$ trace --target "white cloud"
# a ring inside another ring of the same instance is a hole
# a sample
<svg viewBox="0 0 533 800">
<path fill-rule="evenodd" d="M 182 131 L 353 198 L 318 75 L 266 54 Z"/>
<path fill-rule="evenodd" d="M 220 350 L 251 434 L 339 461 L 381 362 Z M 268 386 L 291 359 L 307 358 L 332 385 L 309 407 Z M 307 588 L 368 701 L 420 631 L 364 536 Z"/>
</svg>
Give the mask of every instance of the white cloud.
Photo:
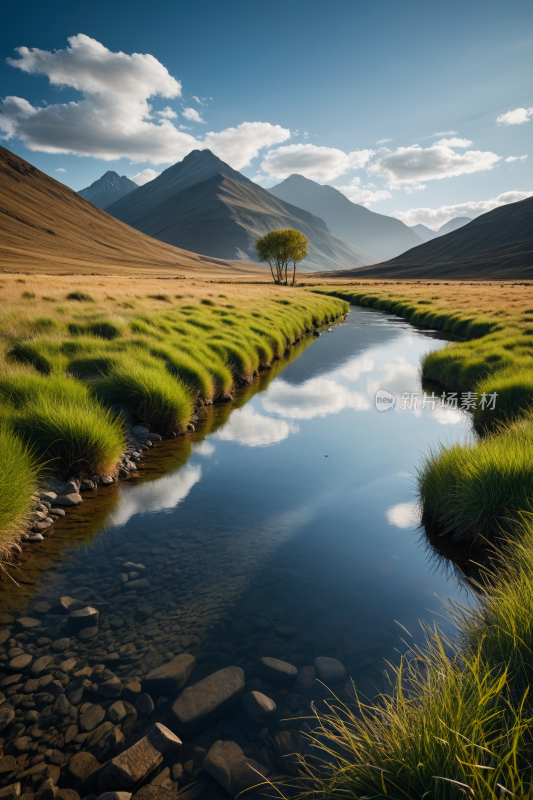
<svg viewBox="0 0 533 800">
<path fill-rule="evenodd" d="M 310 134 L 308 133 L 310 132 L 305 131 L 303 135 L 304 137 L 304 139 L 308 139 Z"/>
<path fill-rule="evenodd" d="M 505 162 L 510 163 L 517 161 L 524 161 L 527 159 L 527 155 L 522 155 L 524 156 L 516 157 L 510 156 L 505 159 Z"/>
<path fill-rule="evenodd" d="M 447 144 L 435 144 L 425 149 L 416 144 L 408 147 L 400 147 L 392 153 L 376 160 L 368 169 L 369 172 L 378 174 L 388 179 L 390 186 L 406 183 L 418 183 L 423 180 L 439 179 L 473 173 L 478 171 L 491 169 L 500 157 L 493 153 L 469 150 L 462 154 L 455 153 Z"/>
<path fill-rule="evenodd" d="M 146 168 L 138 173 L 131 177 L 131 180 L 137 184 L 138 186 L 142 186 L 151 181 L 160 175 L 161 173 L 154 170 L 150 168 Z"/>
<path fill-rule="evenodd" d="M 433 134 L 432 133 L 432 137 L 428 137 L 426 138 L 438 137 L 453 136 L 457 134 L 459 132 L 455 131 L 446 131 L 442 132 L 437 132 Z"/>
<path fill-rule="evenodd" d="M 190 108 L 184 108 L 182 112 L 183 117 L 189 121 L 199 123 L 205 124 L 205 121 L 197 110 L 189 107 Z"/>
<path fill-rule="evenodd" d="M 202 99 L 196 96 L 192 96 L 192 99 L 199 104 L 203 106 L 207 106 L 207 103 L 203 101 L 206 99 Z M 212 98 L 208 98 L 211 99 L 212 101 Z"/>
<path fill-rule="evenodd" d="M 384 138 L 384 139 L 376 141 L 375 145 L 381 145 L 389 143 L 393 141 L 393 138 Z"/>
<path fill-rule="evenodd" d="M 156 114 L 160 117 L 166 119 L 175 119 L 179 116 L 174 110 L 169 107 L 171 106 L 166 106 L 163 110 L 157 111 Z"/>
<path fill-rule="evenodd" d="M 181 96 L 181 85 L 153 55 L 114 53 L 100 43 L 83 34 L 68 38 L 68 48 L 52 52 L 18 47 L 19 59 L 8 59 L 11 65 L 27 73 L 46 75 L 54 86 L 74 88 L 83 94 L 82 100 L 36 107 L 23 98 L 5 97 L 0 107 L 0 129 L 6 138 L 17 136 L 29 150 L 51 153 L 69 153 L 111 161 L 125 157 L 134 162 L 147 162 L 154 165 L 179 161 L 194 149 L 210 148 L 237 169 L 245 168 L 262 148 L 281 143 L 290 137 L 290 131 L 270 123 L 248 122 L 221 132 L 207 134 L 203 141 L 174 126 L 167 114 L 153 114 L 149 99 L 156 96 L 171 99 Z"/>
<path fill-rule="evenodd" d="M 507 112 L 497 117 L 496 122 L 502 124 L 508 125 L 521 124 L 528 121 L 533 114 L 533 107 L 528 109 L 520 107 Z"/>
<path fill-rule="evenodd" d="M 193 130 L 193 126 L 186 126 L 181 124 L 178 126 L 180 130 Z"/>
<path fill-rule="evenodd" d="M 297 426 L 284 420 L 275 419 L 258 414 L 251 406 L 233 411 L 229 420 L 224 427 L 215 434 L 214 438 L 225 441 L 234 441 L 252 447 L 269 445 L 279 443 L 288 437 L 290 433 L 298 432 Z"/>
<path fill-rule="evenodd" d="M 267 153 L 261 165 L 262 169 L 277 178 L 283 179 L 294 173 L 300 174 L 310 179 L 325 182 L 333 179 L 352 170 L 363 167 L 375 152 L 370 150 L 353 151 L 349 153 L 333 148 L 299 143 L 278 148 Z"/>
<path fill-rule="evenodd" d="M 249 165 L 251 160 L 259 154 L 260 149 L 282 142 L 290 138 L 290 130 L 270 123 L 256 122 L 244 122 L 236 127 L 229 128 L 219 132 L 209 132 L 204 136 L 203 146 L 210 149 L 218 156 L 229 163 L 234 168 L 239 170 Z"/>
<path fill-rule="evenodd" d="M 66 169 L 62 168 L 58 168 L 54 171 L 61 173 L 65 173 L 66 171 Z"/>
<path fill-rule="evenodd" d="M 386 514 L 387 519 L 390 524 L 403 529 L 408 528 L 412 528 L 419 524 L 421 520 L 420 510 L 418 506 L 415 502 L 404 502 L 387 509 Z"/>
<path fill-rule="evenodd" d="M 276 413 L 286 418 L 302 420 L 337 413 L 346 408 L 351 408 L 357 411 L 366 410 L 370 408 L 369 400 L 358 392 L 353 391 L 332 380 L 325 378 L 313 378 L 302 384 L 294 385 L 279 379 L 269 387 L 268 393 L 262 399 L 262 407 L 269 413 Z"/>
<path fill-rule="evenodd" d="M 453 148 L 453 147 L 460 148 L 466 148 L 472 146 L 473 142 L 469 140 L 460 138 L 442 138 L 434 143 L 434 146 L 439 145 L 444 145 Z"/>
<path fill-rule="evenodd" d="M 384 199 L 388 199 L 392 197 L 391 193 L 387 190 L 376 190 L 373 184 L 365 186 L 361 186 L 361 179 L 356 176 L 348 185 L 336 185 L 335 188 L 344 194 L 350 200 L 355 203 L 366 206 Z"/>
<path fill-rule="evenodd" d="M 350 380 L 357 381 L 363 373 L 374 371 L 374 360 L 364 356 L 355 358 L 347 363 L 340 370 L 340 374 L 349 379 Z"/>
<path fill-rule="evenodd" d="M 513 190 L 499 195 L 495 198 L 484 201 L 473 201 L 452 205 L 442 206 L 438 208 L 414 208 L 404 212 L 400 211 L 395 211 L 390 215 L 403 221 L 406 225 L 411 226 L 421 223 L 434 230 L 438 230 L 443 224 L 456 217 L 463 216 L 474 218 L 495 208 L 533 196 L 533 191 L 525 191 Z"/>
</svg>

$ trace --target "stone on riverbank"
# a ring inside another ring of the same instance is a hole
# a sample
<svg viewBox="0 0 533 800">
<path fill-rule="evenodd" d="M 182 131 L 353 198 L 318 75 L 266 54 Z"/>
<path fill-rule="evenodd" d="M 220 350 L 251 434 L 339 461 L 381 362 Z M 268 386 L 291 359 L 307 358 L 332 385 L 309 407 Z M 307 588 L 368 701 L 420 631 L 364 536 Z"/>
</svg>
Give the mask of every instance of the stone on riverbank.
<svg viewBox="0 0 533 800">
<path fill-rule="evenodd" d="M 218 671 L 202 680 L 193 686 L 187 687 L 172 705 L 172 712 L 175 719 L 175 727 L 180 732 L 188 732 L 198 730 L 214 721 L 225 711 L 234 705 L 239 699 L 243 691 L 245 683 L 243 670 L 239 667 L 231 666 Z"/>
<path fill-rule="evenodd" d="M 75 506 L 81 504 L 83 500 L 80 494 L 76 492 L 74 492 L 67 495 L 62 495 L 57 497 L 54 501 L 54 505 L 62 507 L 70 507 Z"/>
<path fill-rule="evenodd" d="M 182 743 L 180 739 L 164 726 L 158 723 L 152 729 L 150 733 L 130 748 L 114 758 L 105 766 L 98 780 L 98 787 L 101 792 L 112 789 L 122 790 L 131 788 L 154 770 L 161 762 L 165 754 L 180 747 Z"/>
<path fill-rule="evenodd" d="M 173 660 L 153 670 L 143 679 L 142 686 L 149 694 L 170 694 L 175 693 L 184 687 L 193 671 L 196 667 L 196 660 L 191 654 L 183 654 L 178 656 Z"/>
<path fill-rule="evenodd" d="M 261 776 L 267 777 L 269 770 L 257 762 L 245 756 L 242 750 L 235 742 L 218 740 L 212 745 L 203 763 L 203 769 L 217 781 L 230 795 L 235 796 L 241 792 L 254 786 L 261 782 Z"/>
</svg>

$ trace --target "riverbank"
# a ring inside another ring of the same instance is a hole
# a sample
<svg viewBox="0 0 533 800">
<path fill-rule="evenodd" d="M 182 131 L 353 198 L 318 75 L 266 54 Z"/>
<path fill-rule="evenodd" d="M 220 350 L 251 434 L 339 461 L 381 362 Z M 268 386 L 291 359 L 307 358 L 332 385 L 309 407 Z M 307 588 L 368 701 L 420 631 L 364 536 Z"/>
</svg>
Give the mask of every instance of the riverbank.
<svg viewBox="0 0 533 800">
<path fill-rule="evenodd" d="M 425 456 L 416 473 L 422 512 L 452 539 L 462 539 L 486 552 L 489 541 L 496 545 L 489 565 L 482 572 L 478 598 L 469 609 L 455 607 L 456 634 L 452 642 L 436 629 L 427 630 L 427 647 L 407 654 L 393 681 L 394 698 L 385 695 L 377 706 L 359 706 L 359 715 L 334 707 L 320 717 L 318 749 L 327 751 L 334 766 L 328 773 L 308 765 L 316 793 L 330 797 L 395 791 L 406 797 L 454 797 L 465 791 L 475 797 L 528 796 L 531 791 L 530 746 L 533 710 L 528 693 L 532 667 L 533 637 L 530 620 L 533 609 L 533 532 L 530 521 L 533 474 L 530 449 L 531 421 L 533 286 L 499 284 L 467 286 L 431 283 L 427 285 L 364 284 L 346 289 L 315 289 L 359 305 L 399 315 L 417 325 L 447 331 L 464 339 L 425 356 L 420 363 L 428 394 L 453 401 L 453 394 L 476 400 L 472 416 L 480 435 L 479 440 L 439 447 Z M 484 394 L 497 401 L 484 406 L 480 401 Z"/>
<path fill-rule="evenodd" d="M 135 466 L 149 433 L 159 436 L 183 435 L 193 430 L 195 414 L 199 407 L 231 398 L 236 386 L 252 382 L 254 375 L 277 359 L 300 337 L 346 312 L 348 305 L 335 299 L 314 297 L 301 290 L 266 286 L 220 285 L 200 281 L 163 283 L 157 280 L 93 277 L 56 277 L 27 277 L 2 275 L 0 282 L 3 303 L 0 328 L 2 334 L 0 394 L 2 401 L 1 423 L 2 457 L 0 517 L 0 545 L 4 552 L 30 521 L 31 532 L 38 537 L 53 524 L 54 505 L 61 511 L 81 501 L 80 489 L 126 477 Z M 54 497 L 40 497 L 44 474 Z M 55 492 L 49 478 L 62 482 Z M 146 430 L 134 429 L 144 422 Z"/>
</svg>

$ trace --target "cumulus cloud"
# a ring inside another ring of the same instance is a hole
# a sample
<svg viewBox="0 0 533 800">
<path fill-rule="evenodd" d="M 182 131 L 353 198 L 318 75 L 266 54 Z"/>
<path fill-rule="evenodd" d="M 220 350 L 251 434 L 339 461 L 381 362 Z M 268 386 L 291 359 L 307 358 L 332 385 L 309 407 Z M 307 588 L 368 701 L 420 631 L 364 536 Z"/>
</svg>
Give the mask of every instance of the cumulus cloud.
<svg viewBox="0 0 533 800">
<path fill-rule="evenodd" d="M 164 109 L 156 112 L 159 117 L 166 119 L 175 119 L 179 116 L 170 106 L 166 106 Z"/>
<path fill-rule="evenodd" d="M 286 179 L 290 174 L 296 173 L 313 180 L 324 182 L 334 179 L 352 170 L 363 167 L 374 154 L 372 150 L 353 151 L 349 153 L 333 148 L 300 143 L 277 148 L 267 153 L 261 165 L 262 169 L 278 179 Z"/>
<path fill-rule="evenodd" d="M 501 194 L 495 198 L 483 201 L 473 201 L 452 205 L 445 205 L 435 209 L 431 208 L 414 208 L 407 211 L 394 211 L 391 215 L 403 221 L 406 225 L 411 226 L 421 223 L 434 230 L 438 230 L 443 224 L 456 217 L 463 216 L 474 218 L 495 208 L 533 196 L 533 191 L 512 190 Z"/>
<path fill-rule="evenodd" d="M 507 163 L 511 163 L 517 161 L 524 161 L 527 159 L 527 155 L 525 155 L 518 157 L 510 156 L 505 159 L 506 164 Z"/>
<path fill-rule="evenodd" d="M 533 114 L 533 106 L 527 109 L 522 107 L 509 111 L 497 117 L 496 122 L 507 126 L 510 125 L 521 124 L 529 121 L 529 119 Z"/>
<path fill-rule="evenodd" d="M 372 183 L 365 186 L 361 186 L 361 179 L 357 176 L 349 184 L 343 185 L 336 185 L 335 188 L 344 194 L 350 200 L 355 203 L 366 206 L 381 200 L 387 199 L 392 197 L 391 193 L 387 190 L 383 189 L 376 189 Z"/>
<path fill-rule="evenodd" d="M 219 132 L 210 132 L 205 135 L 203 142 L 203 147 L 211 149 L 214 153 L 238 170 L 247 166 L 253 158 L 257 157 L 261 149 L 284 141 L 290 138 L 290 130 L 270 123 L 256 122 L 244 122 L 239 125 Z"/>
<path fill-rule="evenodd" d="M 133 516 L 173 509 L 187 496 L 193 487 L 202 478 L 201 466 L 188 466 L 178 472 L 142 485 L 130 486 L 123 485 L 120 489 L 121 502 L 117 511 L 111 516 L 111 521 L 114 526 L 121 526 L 127 523 Z"/>
<path fill-rule="evenodd" d="M 491 169 L 500 157 L 489 151 L 485 152 L 469 150 L 461 154 L 457 153 L 446 144 L 437 143 L 425 149 L 416 144 L 408 147 L 400 147 L 395 151 L 377 160 L 367 168 L 369 172 L 377 174 L 386 178 L 391 186 L 408 183 L 418 183 L 423 180 L 439 179 L 473 173 L 478 171 Z"/>
<path fill-rule="evenodd" d="M 62 168 L 58 168 L 54 171 L 61 173 L 65 173 L 66 171 L 66 169 Z"/>
<path fill-rule="evenodd" d="M 183 117 L 189 121 L 199 123 L 205 124 L 205 120 L 203 119 L 201 115 L 196 109 L 188 107 L 189 108 L 184 108 L 182 113 Z"/>
<path fill-rule="evenodd" d="M 473 142 L 469 140 L 460 138 L 453 137 L 455 138 L 443 138 L 435 142 L 434 145 L 444 145 L 453 148 L 453 147 L 460 148 L 466 148 L 472 146 Z"/>
<path fill-rule="evenodd" d="M 151 181 L 160 175 L 161 173 L 154 170 L 150 168 L 146 168 L 135 175 L 131 177 L 131 180 L 137 184 L 138 186 L 142 186 Z"/>
<path fill-rule="evenodd" d="M 412 528 L 418 525 L 421 520 L 421 514 L 417 503 L 413 502 L 404 502 L 387 509 L 386 514 L 387 519 L 390 524 L 400 528 Z"/>
<path fill-rule="evenodd" d="M 236 169 L 248 166 L 250 158 L 257 156 L 260 149 L 281 143 L 291 136 L 289 130 L 267 123 L 249 123 L 198 139 L 173 125 L 168 114 L 153 114 L 149 99 L 155 97 L 171 99 L 181 96 L 181 85 L 153 55 L 114 53 L 97 41 L 83 34 L 68 38 L 68 48 L 53 52 L 21 47 L 17 49 L 20 58 L 8 60 L 11 65 L 29 74 L 43 74 L 54 86 L 74 88 L 84 94 L 82 99 L 64 104 L 58 103 L 40 107 L 34 106 L 23 98 L 10 96 L 3 99 L 0 108 L 0 129 L 6 138 L 17 137 L 31 150 L 52 153 L 70 153 L 110 161 L 125 157 L 134 162 L 147 162 L 152 164 L 173 163 L 180 160 L 193 150 L 209 147 Z"/>
<path fill-rule="evenodd" d="M 393 138 L 384 138 L 375 142 L 376 145 L 381 145 L 389 143 L 393 141 Z"/>
</svg>

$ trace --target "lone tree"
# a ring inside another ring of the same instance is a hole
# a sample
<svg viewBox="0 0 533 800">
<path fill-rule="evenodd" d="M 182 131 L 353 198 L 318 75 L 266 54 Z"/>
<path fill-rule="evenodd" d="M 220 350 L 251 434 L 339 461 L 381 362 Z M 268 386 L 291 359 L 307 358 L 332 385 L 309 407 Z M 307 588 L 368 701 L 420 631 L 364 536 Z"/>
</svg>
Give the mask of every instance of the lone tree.
<svg viewBox="0 0 533 800">
<path fill-rule="evenodd" d="M 288 285 L 288 270 L 290 264 L 293 268 L 293 276 L 292 283 L 294 287 L 296 267 L 308 254 L 307 245 L 309 241 L 302 233 L 293 229 L 273 230 L 257 240 L 255 245 L 260 261 L 268 263 L 271 269 L 272 276 L 275 283 Z"/>
</svg>

